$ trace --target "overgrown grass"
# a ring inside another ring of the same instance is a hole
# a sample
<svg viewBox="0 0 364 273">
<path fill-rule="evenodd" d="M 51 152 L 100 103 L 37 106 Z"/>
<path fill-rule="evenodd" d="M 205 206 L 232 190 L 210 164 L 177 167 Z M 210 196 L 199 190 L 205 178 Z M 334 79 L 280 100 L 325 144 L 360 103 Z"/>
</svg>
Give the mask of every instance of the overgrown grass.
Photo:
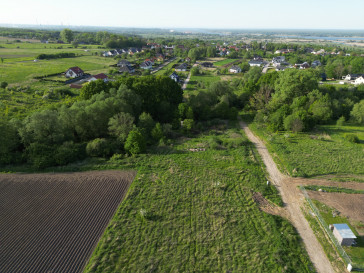
<svg viewBox="0 0 364 273">
<path fill-rule="evenodd" d="M 172 69 L 173 65 L 177 64 L 178 63 L 179 63 L 180 58 L 175 58 L 177 59 L 171 62 L 167 65 L 165 66 L 160 70 L 152 74 L 157 76 L 160 75 L 164 75 L 166 72 L 167 71 Z M 172 75 L 172 72 L 171 73 Z"/>
<path fill-rule="evenodd" d="M 267 198 L 277 202 L 277 190 L 273 187 L 266 187 L 265 176 L 260 164 L 252 155 L 252 146 L 238 129 L 216 134 L 181 140 L 172 147 L 166 146 L 157 148 L 151 154 L 128 158 L 114 157 L 109 163 L 129 166 L 134 165 L 138 170 L 138 174 L 127 195 L 100 241 L 84 272 L 310 272 L 314 271 L 297 233 L 289 222 L 279 217 L 261 212 L 251 196 L 254 191 L 262 192 Z M 199 152 L 191 152 L 191 148 L 201 148 Z"/>
<path fill-rule="evenodd" d="M 191 76 L 190 80 L 185 91 L 186 92 L 194 92 L 198 93 L 199 91 L 197 90 L 206 89 L 210 86 L 211 83 L 215 82 L 220 81 L 221 77 L 210 74 L 207 74 L 209 75 L 199 75 Z"/>
<path fill-rule="evenodd" d="M 238 60 L 239 59 L 224 59 L 226 60 L 219 61 L 214 63 L 214 66 L 221 66 L 225 65 L 230 64 Z"/>
<path fill-rule="evenodd" d="M 364 194 L 364 190 L 357 190 L 344 188 L 338 187 L 320 186 L 312 185 L 308 185 L 310 186 L 305 186 L 303 187 L 307 190 L 318 191 L 321 189 L 323 191 L 328 192 L 332 192 L 354 194 Z"/>
<path fill-rule="evenodd" d="M 313 176 L 349 174 L 350 175 L 364 175 L 364 126 L 319 126 L 315 132 L 295 134 L 287 132 L 272 133 L 263 127 L 254 123 L 249 125 L 251 129 L 263 139 L 265 140 L 268 148 L 275 157 L 278 164 L 283 169 L 293 176 L 313 177 Z M 358 137 L 361 143 L 352 143 L 346 140 L 344 136 L 347 133 L 355 133 Z"/>
</svg>

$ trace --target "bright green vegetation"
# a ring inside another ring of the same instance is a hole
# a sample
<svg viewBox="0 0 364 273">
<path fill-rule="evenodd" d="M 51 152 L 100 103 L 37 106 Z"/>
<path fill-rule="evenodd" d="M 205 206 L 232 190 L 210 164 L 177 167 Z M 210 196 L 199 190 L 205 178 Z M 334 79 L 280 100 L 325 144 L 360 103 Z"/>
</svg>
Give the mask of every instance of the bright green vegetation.
<svg viewBox="0 0 364 273">
<path fill-rule="evenodd" d="M 225 65 L 230 64 L 238 60 L 239 59 L 224 59 L 226 60 L 219 61 L 214 63 L 214 66 L 221 66 Z"/>
<path fill-rule="evenodd" d="M 306 190 L 319 191 L 319 189 L 320 189 L 326 192 L 337 192 L 352 194 L 364 194 L 364 190 L 357 190 L 344 188 L 338 187 L 320 186 L 315 185 L 311 185 L 309 186 L 304 186 L 304 187 Z"/>
<path fill-rule="evenodd" d="M 210 85 L 211 83 L 220 81 L 220 77 L 219 76 L 211 75 L 207 74 L 209 75 L 199 75 L 191 76 L 190 80 L 187 87 L 185 91 L 188 92 L 192 91 L 196 91 L 198 89 L 207 89 Z"/>
<path fill-rule="evenodd" d="M 230 130 L 192 139 L 186 139 L 172 147 L 157 147 L 153 153 L 135 158 L 117 159 L 116 155 L 110 160 L 120 166 L 137 167 L 138 174 L 127 195 L 100 241 L 86 268 L 85 272 L 247 272 L 312 272 L 313 268 L 295 230 L 289 222 L 279 217 L 261 212 L 252 198 L 252 192 L 260 192 L 269 199 L 275 202 L 279 202 L 276 189 L 265 185 L 266 179 L 263 170 L 252 154 L 252 146 L 239 130 Z M 191 148 L 201 148 L 203 151 L 191 152 Z"/>
<path fill-rule="evenodd" d="M 171 62 L 167 65 L 165 66 L 160 70 L 152 74 L 155 75 L 165 75 L 166 71 L 167 73 L 169 70 L 171 75 L 173 71 L 171 70 L 174 64 L 177 64 L 179 62 L 180 58 L 175 58 L 177 59 Z M 169 76 L 168 74 L 167 76 Z"/>
<path fill-rule="evenodd" d="M 341 272 L 345 272 L 345 268 L 346 268 L 345 264 L 342 259 L 340 259 L 335 247 L 331 242 L 330 239 L 325 232 L 321 227 L 319 223 L 314 216 L 307 212 L 309 209 L 308 204 L 305 211 L 304 209 L 304 213 L 305 217 L 314 233 L 316 237 L 320 243 L 326 255 L 331 263 L 334 267 L 339 269 Z"/>
<path fill-rule="evenodd" d="M 312 200 L 315 205 L 318 209 L 322 217 L 328 225 L 332 224 L 345 223 L 350 227 L 353 232 L 357 237 L 356 241 L 358 245 L 349 247 L 343 246 L 344 249 L 353 262 L 354 263 L 364 267 L 364 238 L 357 233 L 356 228 L 363 228 L 364 224 L 359 222 L 360 223 L 352 223 L 345 217 L 337 215 L 337 211 L 334 209 L 316 200 Z"/>
<path fill-rule="evenodd" d="M 94 56 L 82 56 L 80 57 L 59 59 L 45 60 L 39 60 L 38 62 L 30 61 L 4 62 L 4 64 L 0 66 L 0 81 L 5 81 L 9 83 L 30 83 L 34 81 L 33 77 L 37 76 L 41 76 L 49 74 L 66 72 L 67 69 L 71 67 L 78 66 L 87 73 L 93 74 L 107 72 L 110 68 L 109 66 L 117 62 L 111 58 L 107 58 Z"/>
<path fill-rule="evenodd" d="M 258 135 L 264 139 L 270 151 L 277 156 L 276 161 L 282 168 L 287 170 L 292 176 L 316 176 L 332 174 L 337 174 L 364 175 L 364 170 L 363 166 L 364 158 L 364 126 L 335 126 L 333 125 L 319 126 L 316 132 L 295 134 L 282 132 L 278 133 L 272 133 L 257 124 L 251 124 L 250 128 L 254 130 Z M 348 133 L 355 133 L 358 137 L 361 143 L 350 143 L 344 136 Z"/>
</svg>

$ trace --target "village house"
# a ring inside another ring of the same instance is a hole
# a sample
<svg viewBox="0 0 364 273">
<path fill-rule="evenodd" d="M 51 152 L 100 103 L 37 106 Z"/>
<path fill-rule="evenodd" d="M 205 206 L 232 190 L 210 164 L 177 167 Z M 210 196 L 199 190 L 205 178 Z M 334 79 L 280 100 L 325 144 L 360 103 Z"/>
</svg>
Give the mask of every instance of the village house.
<svg viewBox="0 0 364 273">
<path fill-rule="evenodd" d="M 187 69 L 188 65 L 186 63 L 182 63 L 182 64 L 176 67 L 175 70 L 176 71 L 187 71 Z"/>
<path fill-rule="evenodd" d="M 131 66 L 131 63 L 128 61 L 124 59 L 123 59 L 119 61 L 117 65 L 117 66 L 121 67 L 126 66 Z"/>
<path fill-rule="evenodd" d="M 364 76 L 364 74 L 349 74 L 345 76 L 343 76 L 343 80 L 350 81 L 354 81 L 358 78 Z"/>
<path fill-rule="evenodd" d="M 179 78 L 178 74 L 174 72 L 170 75 L 170 77 L 171 79 L 178 83 L 180 79 Z"/>
<path fill-rule="evenodd" d="M 260 60 L 252 60 L 248 62 L 250 66 L 257 66 L 259 67 L 263 65 L 264 63 L 264 61 Z"/>
<path fill-rule="evenodd" d="M 318 66 L 321 66 L 322 65 L 320 61 L 318 60 L 316 60 L 311 63 L 311 67 L 314 68 Z"/>
<path fill-rule="evenodd" d="M 280 66 L 284 64 L 286 64 L 285 59 L 285 57 L 283 56 L 276 56 L 278 57 L 274 57 L 272 60 L 273 66 Z"/>
<path fill-rule="evenodd" d="M 84 71 L 81 68 L 77 67 L 73 67 L 71 68 L 70 68 L 66 71 L 65 76 L 68 78 L 73 78 L 80 77 L 84 75 Z"/>
<path fill-rule="evenodd" d="M 301 69 L 306 69 L 310 67 L 310 65 L 306 62 L 305 62 L 301 64 L 295 64 L 294 67 Z"/>
<path fill-rule="evenodd" d="M 119 68 L 119 72 L 122 73 L 126 72 L 130 74 L 135 72 L 135 69 L 130 65 L 126 65 L 128 66 L 123 66 Z"/>
<path fill-rule="evenodd" d="M 361 76 L 357 78 L 356 79 L 354 83 L 354 85 L 364 84 L 364 76 Z"/>
<path fill-rule="evenodd" d="M 89 80 L 88 78 L 88 82 L 95 81 L 100 79 L 104 81 L 104 82 L 108 82 L 108 76 L 106 74 L 102 73 L 99 74 L 95 75 L 93 75 Z"/>
<path fill-rule="evenodd" d="M 242 69 L 238 66 L 232 66 L 231 68 L 230 66 L 229 72 L 232 73 L 241 73 L 242 71 Z"/>
<path fill-rule="evenodd" d="M 152 62 L 148 61 L 143 62 L 141 65 L 140 63 L 140 68 L 143 69 L 148 70 L 152 69 Z"/>
</svg>

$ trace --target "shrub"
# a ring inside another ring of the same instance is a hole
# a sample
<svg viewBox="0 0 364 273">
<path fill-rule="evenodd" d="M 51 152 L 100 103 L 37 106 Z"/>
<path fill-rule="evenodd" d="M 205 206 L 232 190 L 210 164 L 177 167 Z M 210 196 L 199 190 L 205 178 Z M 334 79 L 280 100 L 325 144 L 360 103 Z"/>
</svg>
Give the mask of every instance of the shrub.
<svg viewBox="0 0 364 273">
<path fill-rule="evenodd" d="M 93 157 L 105 157 L 111 155 L 112 152 L 114 147 L 113 146 L 111 142 L 104 138 L 97 138 L 87 143 L 86 150 L 87 155 Z"/>
<path fill-rule="evenodd" d="M 85 158 L 85 149 L 83 145 L 79 144 L 75 144 L 71 141 L 64 143 L 60 146 L 57 148 L 55 156 L 55 162 L 59 165 L 66 165 L 66 164 L 74 162 L 81 159 Z"/>
<path fill-rule="evenodd" d="M 341 116 L 337 121 L 336 125 L 339 126 L 343 126 L 345 122 L 345 117 L 343 116 Z"/>
<path fill-rule="evenodd" d="M 130 132 L 126 140 L 124 147 L 127 152 L 133 155 L 141 153 L 145 151 L 146 147 L 146 142 L 144 137 L 140 131 L 141 130 L 136 129 L 131 131 Z"/>
<path fill-rule="evenodd" d="M 5 89 L 8 85 L 8 83 L 4 81 L 0 83 L 0 87 Z"/>
<path fill-rule="evenodd" d="M 352 143 L 358 143 L 360 142 L 358 136 L 354 134 L 345 134 L 344 136 L 346 140 L 347 140 Z"/>
</svg>

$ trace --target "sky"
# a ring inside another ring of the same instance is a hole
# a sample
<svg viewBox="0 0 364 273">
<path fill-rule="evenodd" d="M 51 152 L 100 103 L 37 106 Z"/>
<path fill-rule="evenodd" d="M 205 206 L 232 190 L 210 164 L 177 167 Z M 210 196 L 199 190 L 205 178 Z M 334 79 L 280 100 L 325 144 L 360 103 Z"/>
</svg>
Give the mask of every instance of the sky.
<svg viewBox="0 0 364 273">
<path fill-rule="evenodd" d="M 276 28 L 283 29 L 359 29 L 364 30 L 363 0 L 340 1 L 336 0 L 231 0 L 181 0 L 177 1 L 155 0 L 139 0 L 135 1 L 127 0 L 72 0 L 0 0 L 1 13 L 0 24 L 62 25 L 67 26 L 104 26 L 172 29 L 177 28 L 208 28 L 217 29 L 221 28 L 236 29 L 272 29 Z"/>
</svg>

